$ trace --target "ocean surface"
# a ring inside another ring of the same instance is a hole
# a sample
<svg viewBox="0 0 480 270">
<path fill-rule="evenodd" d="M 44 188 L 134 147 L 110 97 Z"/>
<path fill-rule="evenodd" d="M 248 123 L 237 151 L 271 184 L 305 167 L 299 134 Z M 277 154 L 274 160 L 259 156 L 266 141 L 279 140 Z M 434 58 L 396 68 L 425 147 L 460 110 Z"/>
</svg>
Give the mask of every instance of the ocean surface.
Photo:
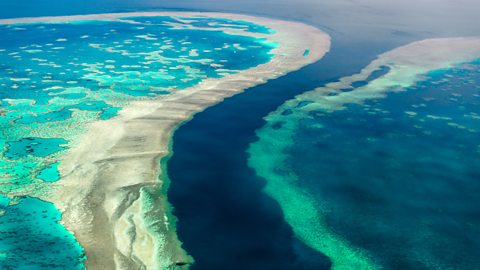
<svg viewBox="0 0 480 270">
<path fill-rule="evenodd" d="M 265 39 L 238 34 L 227 34 L 218 28 L 241 30 L 249 34 L 255 33 L 270 34 L 272 30 L 249 22 L 210 18 L 135 17 L 125 17 L 119 22 L 95 21 L 74 21 L 63 23 L 45 23 L 0 25 L 0 128 L 0 193 L 2 200 L 0 207 L 0 269 L 29 268 L 83 268 L 82 262 L 85 258 L 82 249 L 71 234 L 59 224 L 60 214 L 53 205 L 38 199 L 54 188 L 53 183 L 61 177 L 58 171 L 59 160 L 78 140 L 90 123 L 115 117 L 121 108 L 136 100 L 149 99 L 184 89 L 197 84 L 207 78 L 219 78 L 269 61 L 272 56 L 271 50 L 278 45 Z"/>
<path fill-rule="evenodd" d="M 478 236 L 480 228 L 479 209 L 480 149 L 479 142 L 480 60 L 447 69 L 432 71 L 414 85 L 388 93 L 385 98 L 368 100 L 360 104 L 346 104 L 345 108 L 332 111 L 324 109 L 303 110 L 319 100 L 325 105 L 325 94 L 320 91 L 299 96 L 283 105 L 267 117 L 267 125 L 258 131 L 259 141 L 252 144 L 250 150 L 250 164 L 267 182 L 266 192 L 280 203 L 288 220 L 300 238 L 319 251 L 327 254 L 335 261 L 348 266 L 364 264 L 389 269 L 476 269 L 480 267 L 478 260 L 480 240 Z M 345 89 L 340 92 L 351 91 L 368 83 L 360 81 L 352 84 L 354 89 Z"/>
<path fill-rule="evenodd" d="M 65 15 L 127 11 L 162 10 L 227 11 L 302 21 L 320 28 L 332 36 L 332 50 L 324 59 L 305 68 L 251 89 L 199 114 L 176 131 L 172 148 L 173 155 L 167 164 L 170 181 L 169 199 L 179 220 L 178 233 L 184 247 L 195 259 L 194 269 L 330 269 L 332 258 L 306 245 L 296 237 L 279 203 L 265 192 L 266 180 L 258 175 L 248 164 L 250 145 L 259 143 L 258 131 L 272 126 L 263 119 L 296 95 L 358 72 L 379 54 L 408 43 L 426 38 L 480 35 L 478 13 L 479 1 L 414 1 L 389 2 L 369 0 L 359 1 L 264 0 L 227 1 L 89 0 L 72 2 L 63 0 L 33 1 L 4 0 L 0 4 L 0 18 L 34 16 Z M 292 173 L 301 179 L 301 190 L 323 206 L 326 224 L 355 247 L 360 247 L 364 255 L 389 269 L 478 269 L 474 260 L 478 255 L 478 211 L 471 205 L 478 204 L 478 171 L 474 168 L 478 161 L 478 146 L 474 147 L 475 133 L 468 130 L 477 130 L 478 100 L 474 95 L 478 85 L 478 63 L 472 63 L 476 70 L 466 66 L 430 74 L 425 80 L 403 92 L 389 95 L 384 99 L 350 106 L 345 110 L 304 119 L 292 138 L 294 145 L 284 155 Z M 0 248 L 8 247 L 18 253 L 22 260 L 31 261 L 35 254 L 44 254 L 34 263 L 45 263 L 43 269 L 50 269 L 48 263 L 57 263 L 59 268 L 75 268 L 83 258 L 82 251 L 67 231 L 57 226 L 58 212 L 47 203 L 28 197 L 18 198 L 10 207 L 8 198 L 1 196 L 0 205 L 16 215 L 4 215 L 1 225 Z M 68 138 L 60 136 L 48 141 L 16 138 L 8 154 L 16 164 L 20 158 L 32 158 L 32 153 L 38 154 L 31 166 L 38 166 L 38 159 L 46 160 L 35 179 L 27 177 L 20 185 L 5 185 L 13 191 L 30 185 L 32 181 L 42 183 L 57 180 L 55 156 L 68 146 Z M 93 110 L 72 109 L 78 113 L 86 113 L 89 120 L 113 116 L 118 106 L 96 102 Z M 42 248 L 54 238 L 52 251 L 62 250 L 59 256 L 52 256 Z M 148 97 L 134 92 L 116 92 L 131 99 Z M 21 121 L 44 121 L 52 116 L 37 117 L 32 115 Z M 388 112 L 398 125 L 385 120 L 384 110 Z M 12 104 L 1 103 L 5 106 L 32 107 L 26 103 Z M 68 118 L 68 108 L 53 117 Z M 6 223 L 25 228 L 22 235 Z M 48 231 L 41 231 L 38 222 L 48 223 Z M 383 70 L 368 80 L 380 77 L 389 70 Z M 72 98 L 77 101 L 84 99 L 74 92 Z M 30 174 L 19 169 L 14 175 Z M 28 244 L 40 248 L 27 250 Z M 369 82 L 358 82 L 357 88 Z M 48 155 L 52 149 L 59 151 Z"/>
</svg>

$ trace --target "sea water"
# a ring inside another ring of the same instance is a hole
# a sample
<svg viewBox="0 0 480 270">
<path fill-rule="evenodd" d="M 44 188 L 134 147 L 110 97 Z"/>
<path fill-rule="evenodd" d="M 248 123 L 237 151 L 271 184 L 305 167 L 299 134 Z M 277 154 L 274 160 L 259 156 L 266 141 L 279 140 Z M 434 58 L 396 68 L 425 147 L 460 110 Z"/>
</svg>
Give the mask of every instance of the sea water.
<svg viewBox="0 0 480 270">
<path fill-rule="evenodd" d="M 52 183 L 60 179 L 58 168 L 60 159 L 78 140 L 79 136 L 87 130 L 90 123 L 115 117 L 121 109 L 134 101 L 148 99 L 175 92 L 197 84 L 207 78 L 220 78 L 268 62 L 272 56 L 271 50 L 277 46 L 266 38 L 252 37 L 252 33 L 267 35 L 274 32 L 265 27 L 245 21 L 200 17 L 193 18 L 160 16 L 156 17 L 126 17 L 116 21 L 73 21 L 58 23 L 21 23 L 9 25 L 0 25 L 0 158 L 0 193 L 3 199 L 0 211 L 0 269 L 14 269 L 20 264 L 26 268 L 81 268 L 84 258 L 83 251 L 72 235 L 59 224 L 60 214 L 50 203 L 35 198 L 48 193 Z M 236 30 L 238 34 L 224 33 L 229 29 Z"/>
<path fill-rule="evenodd" d="M 480 225 L 479 213 L 480 145 L 478 141 L 480 130 L 480 60 L 446 69 L 429 72 L 415 85 L 389 93 L 383 98 L 365 101 L 361 104 L 347 104 L 344 109 L 331 111 L 301 109 L 307 105 L 316 102 L 314 93 L 296 102 L 287 102 L 267 118 L 267 124 L 258 131 L 259 140 L 250 147 L 250 164 L 267 182 L 265 191 L 280 203 L 287 219 L 299 238 L 310 246 L 328 255 L 337 266 L 342 264 L 391 269 L 479 269 Z M 352 84 L 353 88 L 361 87 L 389 72 L 387 68 L 379 68 L 369 79 Z M 323 94 L 319 92 L 316 96 L 321 100 Z"/>
<path fill-rule="evenodd" d="M 332 39 L 338 42 L 332 44 L 332 50 L 321 60 L 314 64 L 243 92 L 197 114 L 186 124 L 178 128 L 173 137 L 173 154 L 167 165 L 170 182 L 168 198 L 174 207 L 174 215 L 178 218 L 177 231 L 183 246 L 195 260 L 192 269 L 293 269 L 330 269 L 331 261 L 324 255 L 307 246 L 295 237 L 277 202 L 262 192 L 266 182 L 247 166 L 247 149 L 250 143 L 256 140 L 255 131 L 264 125 L 263 116 L 274 110 L 284 102 L 308 89 L 356 72 L 392 44 L 387 44 L 367 50 L 361 46 L 352 48 L 349 41 L 341 40 L 345 36 L 332 33 Z"/>
</svg>

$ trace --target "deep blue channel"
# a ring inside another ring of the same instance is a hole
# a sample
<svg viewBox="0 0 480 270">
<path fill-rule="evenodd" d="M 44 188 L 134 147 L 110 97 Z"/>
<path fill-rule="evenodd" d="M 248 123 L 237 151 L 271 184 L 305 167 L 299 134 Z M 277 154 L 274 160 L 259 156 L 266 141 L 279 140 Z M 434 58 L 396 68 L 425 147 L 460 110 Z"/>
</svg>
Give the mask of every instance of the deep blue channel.
<svg viewBox="0 0 480 270">
<path fill-rule="evenodd" d="M 184 243 L 184 248 L 196 259 L 192 269 L 322 269 L 330 269 L 330 262 L 327 257 L 310 249 L 295 238 L 291 229 L 284 219 L 280 208 L 277 203 L 262 192 L 265 181 L 257 176 L 247 165 L 247 155 L 245 151 L 250 143 L 256 140 L 255 130 L 265 125 L 263 117 L 287 100 L 301 93 L 343 76 L 357 72 L 377 55 L 405 41 L 399 39 L 392 43 L 386 43 L 379 47 L 372 44 L 357 44 L 353 47 L 346 38 L 339 37 L 338 42 L 334 42 L 330 53 L 322 60 L 300 70 L 252 88 L 198 114 L 190 121 L 177 130 L 173 139 L 173 154 L 167 164 L 168 172 L 171 182 L 168 194 L 169 200 L 174 205 L 174 215 L 179 219 L 177 227 L 180 240 Z"/>
</svg>

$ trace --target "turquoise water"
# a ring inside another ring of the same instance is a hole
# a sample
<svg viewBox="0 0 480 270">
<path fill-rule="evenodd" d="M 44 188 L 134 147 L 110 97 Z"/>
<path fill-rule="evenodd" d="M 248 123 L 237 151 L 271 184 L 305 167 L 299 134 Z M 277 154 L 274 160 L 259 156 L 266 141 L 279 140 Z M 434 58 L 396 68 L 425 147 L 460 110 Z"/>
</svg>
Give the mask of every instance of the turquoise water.
<svg viewBox="0 0 480 270">
<path fill-rule="evenodd" d="M 250 164 L 267 182 L 265 192 L 277 200 L 282 206 L 286 219 L 303 242 L 330 257 L 335 269 L 364 269 L 373 268 L 396 269 L 479 269 L 480 227 L 479 197 L 480 181 L 480 145 L 478 140 L 480 132 L 480 60 L 447 69 L 430 72 L 419 82 L 398 92 L 391 92 L 384 98 L 366 101 L 362 104 L 347 104 L 344 109 L 332 111 L 314 110 L 302 110 L 307 105 L 316 102 L 316 97 L 322 100 L 322 93 L 312 94 L 284 104 L 274 113 L 267 117 L 267 125 L 258 131 L 259 140 L 250 147 Z M 363 86 L 389 72 L 388 68 L 384 67 L 375 72 L 365 81 L 358 82 L 345 92 Z"/>
<path fill-rule="evenodd" d="M 88 127 L 90 123 L 115 117 L 121 108 L 134 101 L 165 95 L 197 84 L 207 78 L 219 78 L 269 61 L 272 56 L 271 50 L 277 46 L 266 38 L 272 31 L 262 26 L 247 22 L 213 18 L 127 17 L 115 22 L 99 21 L 75 21 L 64 23 L 47 23 L 0 25 L 0 135 L 0 194 L 13 200 L 11 204 L 4 205 L 1 215 L 0 232 L 7 234 L 8 238 L 0 237 L 0 267 L 8 269 L 19 263 L 38 268 L 81 268 L 81 263 L 84 258 L 81 247 L 76 243 L 72 235 L 56 222 L 60 219 L 60 214 L 51 204 L 34 198 L 44 195 L 51 187 L 51 183 L 61 179 L 58 170 L 60 157 L 75 145 L 77 139 Z M 47 251 L 39 252 L 46 244 L 59 237 L 63 239 L 53 251 L 60 259 L 54 261 Z M 252 37 L 251 33 L 262 34 L 266 37 Z M 236 30 L 235 34 L 223 32 L 225 30 Z"/>
<path fill-rule="evenodd" d="M 60 213 L 52 204 L 30 197 L 23 197 L 8 205 L 10 203 L 6 196 L 0 195 L 0 211 L 4 211 L 4 215 L 0 215 L 1 232 L 0 249 L 0 267 L 3 269 L 84 269 L 82 262 L 85 258 L 82 248 L 76 242 L 72 234 L 66 230 L 63 226 L 58 223 L 61 217 Z"/>
<path fill-rule="evenodd" d="M 56 181 L 60 179 L 60 174 L 58 170 L 58 166 L 60 163 L 61 162 L 56 162 L 47 166 L 47 167 L 40 171 L 40 173 L 36 176 L 37 178 L 47 182 L 52 182 Z"/>
</svg>

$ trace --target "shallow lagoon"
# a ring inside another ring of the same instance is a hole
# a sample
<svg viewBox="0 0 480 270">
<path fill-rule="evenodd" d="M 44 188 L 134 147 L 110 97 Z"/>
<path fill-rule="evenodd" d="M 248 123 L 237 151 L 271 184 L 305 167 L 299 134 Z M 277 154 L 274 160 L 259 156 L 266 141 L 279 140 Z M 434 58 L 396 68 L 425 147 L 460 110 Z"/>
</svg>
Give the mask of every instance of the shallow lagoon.
<svg viewBox="0 0 480 270">
<path fill-rule="evenodd" d="M 301 124 L 302 129 L 297 131 L 294 140 L 297 146 L 290 150 L 287 163 L 292 165 L 292 170 L 299 175 L 300 185 L 310 191 L 328 211 L 327 222 L 335 231 L 356 245 L 371 252 L 372 256 L 387 268 L 430 269 L 474 269 L 480 267 L 478 260 L 480 213 L 477 206 L 480 202 L 479 190 L 480 160 L 478 139 L 480 123 L 478 118 L 480 99 L 480 62 L 469 65 L 431 73 L 426 80 L 400 93 L 389 94 L 387 98 L 350 106 L 346 110 L 329 114 L 319 114 Z M 315 130 L 313 123 L 324 126 Z"/>
<path fill-rule="evenodd" d="M 311 246 L 328 254 L 339 264 L 370 260 L 372 264 L 389 269 L 474 269 L 479 267 L 478 260 L 478 202 L 479 150 L 478 140 L 480 89 L 479 61 L 443 70 L 432 71 L 415 85 L 360 104 L 348 104 L 341 110 L 302 110 L 306 106 L 316 103 L 315 97 L 322 101 L 324 93 L 319 92 L 297 97 L 299 101 L 286 103 L 267 118 L 269 123 L 259 131 L 260 141 L 252 144 L 250 165 L 268 181 L 266 192 L 279 201 L 296 233 Z M 351 257 L 341 257 L 342 252 L 351 253 Z"/>
</svg>

